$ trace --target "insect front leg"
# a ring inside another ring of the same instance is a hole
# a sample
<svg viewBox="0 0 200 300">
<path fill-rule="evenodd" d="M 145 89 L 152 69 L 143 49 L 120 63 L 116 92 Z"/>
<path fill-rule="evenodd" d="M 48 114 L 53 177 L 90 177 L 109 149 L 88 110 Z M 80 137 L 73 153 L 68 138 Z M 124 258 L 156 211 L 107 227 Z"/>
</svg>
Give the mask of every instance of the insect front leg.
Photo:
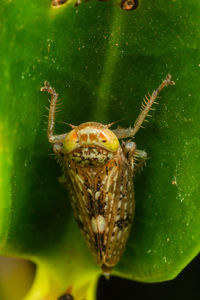
<svg viewBox="0 0 200 300">
<path fill-rule="evenodd" d="M 146 164 L 146 159 L 147 161 L 148 157 L 147 153 L 143 150 L 141 150 L 137 149 L 135 152 L 134 170 L 134 174 L 136 174 L 140 172 Z"/>
<path fill-rule="evenodd" d="M 122 145 L 122 149 L 124 154 L 128 161 L 131 166 L 131 167 L 133 171 L 134 165 L 134 157 L 136 149 L 136 143 L 129 140 L 130 141 L 126 141 L 124 142 L 123 140 L 121 147 Z"/>
<path fill-rule="evenodd" d="M 53 134 L 55 122 L 56 102 L 57 104 L 58 95 L 55 90 L 51 87 L 48 81 L 45 81 L 44 83 L 44 87 L 41 88 L 40 91 L 47 91 L 50 95 L 51 93 L 51 99 L 49 111 L 48 122 L 48 129 L 47 133 L 49 142 L 54 144 L 57 143 L 62 142 L 66 136 L 66 134 L 56 135 Z M 59 148 L 59 143 L 58 146 Z"/>
<path fill-rule="evenodd" d="M 147 154 L 146 152 L 142 150 L 138 150 L 136 147 L 136 143 L 131 141 L 125 141 L 127 142 L 123 142 L 122 146 L 123 152 L 129 163 L 131 167 L 135 174 L 142 170 L 143 166 L 144 166 L 147 159 Z"/>
<path fill-rule="evenodd" d="M 133 137 L 142 126 L 142 124 L 147 116 L 149 116 L 148 113 L 156 99 L 161 91 L 165 87 L 169 85 L 175 85 L 175 82 L 171 80 L 171 76 L 169 73 L 166 77 L 166 78 L 155 91 L 153 91 L 152 95 L 148 97 L 146 96 L 143 103 L 142 104 L 141 112 L 136 120 L 135 125 L 134 123 L 134 128 L 123 129 L 121 128 L 113 130 L 113 131 L 119 139 L 120 138 L 126 138 Z"/>
</svg>

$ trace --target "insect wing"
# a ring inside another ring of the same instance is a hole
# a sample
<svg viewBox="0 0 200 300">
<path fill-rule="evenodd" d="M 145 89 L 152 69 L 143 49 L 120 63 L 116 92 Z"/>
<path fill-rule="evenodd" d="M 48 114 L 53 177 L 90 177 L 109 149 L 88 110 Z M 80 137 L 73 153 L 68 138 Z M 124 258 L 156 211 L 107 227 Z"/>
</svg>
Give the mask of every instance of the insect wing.
<svg viewBox="0 0 200 300">
<path fill-rule="evenodd" d="M 95 258 L 95 259 L 100 266 L 105 265 L 111 267 L 115 265 L 119 260 L 122 254 L 129 234 L 134 212 L 134 197 L 133 188 L 132 171 L 124 157 L 118 157 L 118 159 L 112 160 L 101 168 L 86 168 L 80 167 L 72 163 L 66 173 L 67 175 L 68 189 L 71 196 L 73 210 L 77 221 L 87 241 L 89 247 Z"/>
<path fill-rule="evenodd" d="M 106 174 L 107 174 L 106 180 L 104 186 L 101 187 L 104 192 L 105 212 L 106 228 L 103 237 L 99 236 L 99 252 L 102 252 L 103 260 L 103 264 L 107 266 L 111 267 L 117 264 L 123 252 L 129 235 L 132 222 L 134 214 L 134 200 L 133 177 L 132 170 L 123 156 L 114 161 L 110 162 L 107 166 Z M 102 170 L 101 173 L 105 172 L 105 170 Z"/>
</svg>

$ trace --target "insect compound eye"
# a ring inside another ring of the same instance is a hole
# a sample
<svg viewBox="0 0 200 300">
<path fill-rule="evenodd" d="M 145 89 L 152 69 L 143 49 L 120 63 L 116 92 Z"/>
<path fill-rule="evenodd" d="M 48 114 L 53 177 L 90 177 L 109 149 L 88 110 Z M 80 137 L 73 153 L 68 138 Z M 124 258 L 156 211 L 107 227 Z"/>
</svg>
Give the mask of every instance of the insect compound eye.
<svg viewBox="0 0 200 300">
<path fill-rule="evenodd" d="M 138 7 L 139 1 L 137 0 L 123 0 L 121 3 L 121 7 L 123 10 L 130 11 L 136 9 Z"/>
<path fill-rule="evenodd" d="M 99 141 L 102 145 L 104 147 L 108 150 L 113 151 L 117 151 L 117 150 L 119 147 L 119 143 L 118 139 L 114 133 L 110 130 L 109 129 L 105 129 L 101 131 L 99 135 Z"/>
<path fill-rule="evenodd" d="M 63 148 L 64 152 L 68 153 L 74 150 L 77 146 L 79 142 L 79 140 L 77 132 L 74 130 L 73 130 L 69 132 L 65 138 L 63 145 Z"/>
<path fill-rule="evenodd" d="M 100 132 L 99 137 L 100 135 L 100 140 L 102 143 L 106 143 L 108 141 L 106 135 L 102 132 Z"/>
</svg>

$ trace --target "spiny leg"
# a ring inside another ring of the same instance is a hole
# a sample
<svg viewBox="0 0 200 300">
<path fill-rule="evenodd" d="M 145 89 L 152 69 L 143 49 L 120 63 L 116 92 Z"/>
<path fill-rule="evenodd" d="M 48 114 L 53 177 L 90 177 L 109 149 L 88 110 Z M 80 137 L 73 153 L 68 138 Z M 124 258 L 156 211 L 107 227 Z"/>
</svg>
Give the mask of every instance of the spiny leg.
<svg viewBox="0 0 200 300">
<path fill-rule="evenodd" d="M 169 85 L 175 85 L 175 82 L 171 80 L 171 76 L 169 73 L 166 77 L 166 78 L 155 91 L 154 91 L 148 100 L 147 96 L 145 100 L 144 98 L 144 103 L 142 106 L 142 110 L 135 122 L 134 127 L 135 128 L 121 129 L 122 128 L 118 129 L 113 130 L 113 131 L 119 139 L 120 138 L 124 138 L 133 137 L 141 127 L 141 126 L 145 119 L 148 115 L 148 113 L 156 99 L 163 88 Z"/>
<path fill-rule="evenodd" d="M 147 153 L 143 150 L 141 150 L 137 149 L 135 152 L 134 170 L 134 174 L 136 174 L 140 172 L 146 164 L 146 159 L 147 161 L 148 157 Z"/>
<path fill-rule="evenodd" d="M 49 142 L 54 143 L 60 142 L 65 138 L 66 134 L 56 135 L 53 134 L 55 122 L 56 102 L 57 104 L 58 95 L 55 90 L 51 87 L 48 81 L 45 81 L 44 83 L 44 87 L 41 88 L 40 91 L 47 91 L 50 95 L 51 93 L 51 99 L 49 112 L 48 121 L 48 131 L 47 131 Z"/>
<path fill-rule="evenodd" d="M 142 150 L 138 150 L 136 147 L 136 143 L 131 141 L 125 141 L 127 142 L 123 142 L 122 145 L 123 152 L 133 170 L 134 174 L 135 174 L 141 171 L 147 159 L 147 154 L 146 152 Z"/>
<path fill-rule="evenodd" d="M 129 140 L 130 141 L 126 141 L 124 142 L 123 140 L 121 147 L 122 145 L 122 149 L 124 154 L 128 161 L 130 166 L 131 166 L 132 170 L 134 170 L 134 158 L 136 150 L 136 143 Z"/>
</svg>

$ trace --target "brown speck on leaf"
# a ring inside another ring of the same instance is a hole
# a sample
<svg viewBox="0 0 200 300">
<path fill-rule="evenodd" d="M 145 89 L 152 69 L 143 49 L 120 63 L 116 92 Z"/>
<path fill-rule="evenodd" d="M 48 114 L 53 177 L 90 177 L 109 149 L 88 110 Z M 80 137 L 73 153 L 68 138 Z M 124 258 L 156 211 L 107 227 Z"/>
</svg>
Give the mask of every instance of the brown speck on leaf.
<svg viewBox="0 0 200 300">
<path fill-rule="evenodd" d="M 136 9 L 138 7 L 139 1 L 137 0 L 123 0 L 121 3 L 121 7 L 123 10 L 130 11 Z"/>
<path fill-rule="evenodd" d="M 66 3 L 68 1 L 66 0 L 53 0 L 52 3 L 52 4 L 54 7 L 58 7 Z"/>
</svg>

